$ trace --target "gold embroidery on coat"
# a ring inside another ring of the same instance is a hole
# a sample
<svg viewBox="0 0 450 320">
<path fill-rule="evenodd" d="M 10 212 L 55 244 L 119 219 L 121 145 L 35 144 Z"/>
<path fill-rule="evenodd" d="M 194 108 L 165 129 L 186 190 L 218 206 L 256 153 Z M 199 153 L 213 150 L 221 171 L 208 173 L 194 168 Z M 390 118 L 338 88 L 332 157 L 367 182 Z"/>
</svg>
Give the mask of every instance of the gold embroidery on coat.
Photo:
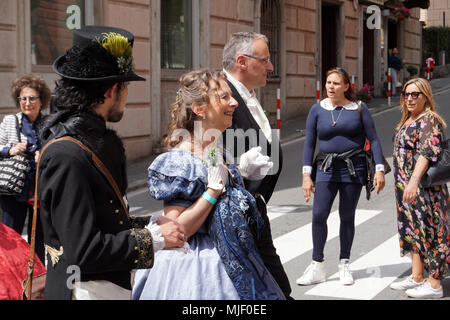
<svg viewBox="0 0 450 320">
<path fill-rule="evenodd" d="M 45 255 L 49 254 L 52 262 L 52 267 L 53 267 L 59 262 L 59 258 L 63 253 L 63 248 L 61 245 L 59 250 L 56 250 L 56 249 L 45 244 L 44 246 L 45 248 Z"/>
</svg>

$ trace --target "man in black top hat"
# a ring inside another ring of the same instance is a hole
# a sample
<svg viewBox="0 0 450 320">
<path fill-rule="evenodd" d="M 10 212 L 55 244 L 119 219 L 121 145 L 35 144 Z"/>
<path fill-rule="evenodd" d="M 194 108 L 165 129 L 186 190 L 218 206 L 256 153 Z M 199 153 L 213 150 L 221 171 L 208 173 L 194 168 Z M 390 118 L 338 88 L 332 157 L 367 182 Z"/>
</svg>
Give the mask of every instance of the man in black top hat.
<svg viewBox="0 0 450 320">
<path fill-rule="evenodd" d="M 122 141 L 113 130 L 107 128 L 106 122 L 118 122 L 122 118 L 126 103 L 129 82 L 146 80 L 134 73 L 132 49 L 133 35 L 125 30 L 111 27 L 89 26 L 74 32 L 72 48 L 55 60 L 53 67 L 55 72 L 62 77 L 56 84 L 54 105 L 59 109 L 45 120 L 40 131 L 43 145 L 56 138 L 71 136 L 85 145 L 101 160 L 115 182 L 118 193 L 94 163 L 92 154 L 71 141 L 63 140 L 50 144 L 42 152 L 39 164 L 38 187 L 46 253 L 48 264 L 45 292 L 45 299 L 131 299 L 131 270 L 152 267 L 155 251 L 163 248 L 182 247 L 186 239 L 180 225 L 163 218 L 148 225 L 149 219 L 129 217 L 126 198 L 118 195 L 126 193 L 127 186 L 125 153 Z"/>
</svg>

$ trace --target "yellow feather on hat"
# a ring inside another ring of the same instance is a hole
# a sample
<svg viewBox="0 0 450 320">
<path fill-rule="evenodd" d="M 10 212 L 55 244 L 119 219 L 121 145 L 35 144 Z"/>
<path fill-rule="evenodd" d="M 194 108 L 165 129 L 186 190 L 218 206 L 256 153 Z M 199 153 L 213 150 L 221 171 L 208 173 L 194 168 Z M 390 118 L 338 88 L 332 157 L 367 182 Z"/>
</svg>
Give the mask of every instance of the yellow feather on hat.
<svg viewBox="0 0 450 320">
<path fill-rule="evenodd" d="M 108 33 L 103 33 L 103 39 L 101 40 L 97 38 L 96 39 L 100 44 L 118 60 L 118 64 L 121 71 L 127 73 L 132 69 L 132 47 L 130 43 L 127 38 L 117 33 L 112 32 Z"/>
</svg>

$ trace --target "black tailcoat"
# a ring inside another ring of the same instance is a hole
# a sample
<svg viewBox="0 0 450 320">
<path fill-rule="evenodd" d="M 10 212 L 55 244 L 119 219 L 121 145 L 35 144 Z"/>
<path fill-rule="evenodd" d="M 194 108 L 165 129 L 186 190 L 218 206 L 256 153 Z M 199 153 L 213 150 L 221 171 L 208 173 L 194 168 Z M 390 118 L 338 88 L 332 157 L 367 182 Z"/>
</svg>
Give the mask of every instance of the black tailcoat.
<svg viewBox="0 0 450 320">
<path fill-rule="evenodd" d="M 46 254 L 48 260 L 45 299 L 72 299 L 73 280 L 78 278 L 82 281 L 97 280 L 106 280 L 130 290 L 130 270 L 137 268 L 150 268 L 153 263 L 153 251 L 151 235 L 147 230 L 142 228 L 146 221 L 136 220 L 128 216 L 107 180 L 95 166 L 89 153 L 71 141 L 61 141 L 51 145 L 44 151 L 39 164 L 38 188 L 40 203 L 40 213 L 44 234 L 44 242 L 48 247 L 61 253 L 56 255 Z M 123 195 L 127 186 L 124 149 L 120 139 L 115 132 L 107 128 L 104 119 L 89 111 L 65 111 L 49 117 L 41 131 L 43 144 L 53 138 L 72 136 L 78 139 L 87 146 L 101 159 L 116 181 Z"/>
<path fill-rule="evenodd" d="M 234 156 L 236 163 L 242 153 L 238 146 L 242 142 L 242 136 L 240 138 L 237 130 L 242 129 L 244 133 L 250 129 L 256 133 L 256 141 L 248 136 L 243 137 L 245 148 L 241 151 L 245 152 L 256 146 L 261 146 L 263 150 L 267 150 L 267 156 L 275 156 L 270 159 L 278 166 L 278 171 L 274 174 L 267 175 L 264 179 L 257 181 L 252 181 L 244 179 L 246 189 L 256 198 L 259 209 L 265 222 L 265 226 L 259 238 L 255 239 L 261 256 L 265 265 L 275 279 L 287 298 L 290 298 L 291 289 L 290 284 L 279 257 L 273 244 L 269 220 L 267 214 L 267 204 L 271 197 L 275 187 L 282 168 L 282 152 L 280 142 L 276 134 L 272 134 L 272 143 L 269 143 L 263 134 L 259 134 L 261 129 L 250 112 L 244 101 L 237 90 L 231 82 L 227 81 L 232 93 L 233 98 L 239 103 L 234 111 L 232 123 L 231 127 L 224 133 L 223 138 L 225 147 L 230 146 L 229 138 L 227 144 L 227 137 L 233 136 L 233 131 L 227 133 L 228 130 L 234 130 L 234 143 L 232 148 L 227 148 Z M 257 195 L 263 195 L 263 200 Z M 241 139 L 241 142 L 237 140 Z"/>
</svg>

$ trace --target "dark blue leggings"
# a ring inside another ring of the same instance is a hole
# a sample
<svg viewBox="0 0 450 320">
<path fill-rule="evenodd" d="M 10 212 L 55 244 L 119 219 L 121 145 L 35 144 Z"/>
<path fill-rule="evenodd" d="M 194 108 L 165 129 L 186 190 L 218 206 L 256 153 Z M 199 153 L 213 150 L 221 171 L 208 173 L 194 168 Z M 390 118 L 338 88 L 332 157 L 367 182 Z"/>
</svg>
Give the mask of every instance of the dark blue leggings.
<svg viewBox="0 0 450 320">
<path fill-rule="evenodd" d="M 362 188 L 361 184 L 348 183 L 342 182 L 317 182 L 315 185 L 315 190 L 312 217 L 313 256 L 313 260 L 320 262 L 324 260 L 324 247 L 327 240 L 328 229 L 327 228 L 327 220 L 331 210 L 333 203 L 338 191 L 339 191 L 339 204 L 340 230 L 339 234 L 340 238 L 340 259 L 349 259 L 355 231 L 354 220 L 355 216 L 355 212 Z"/>
</svg>

